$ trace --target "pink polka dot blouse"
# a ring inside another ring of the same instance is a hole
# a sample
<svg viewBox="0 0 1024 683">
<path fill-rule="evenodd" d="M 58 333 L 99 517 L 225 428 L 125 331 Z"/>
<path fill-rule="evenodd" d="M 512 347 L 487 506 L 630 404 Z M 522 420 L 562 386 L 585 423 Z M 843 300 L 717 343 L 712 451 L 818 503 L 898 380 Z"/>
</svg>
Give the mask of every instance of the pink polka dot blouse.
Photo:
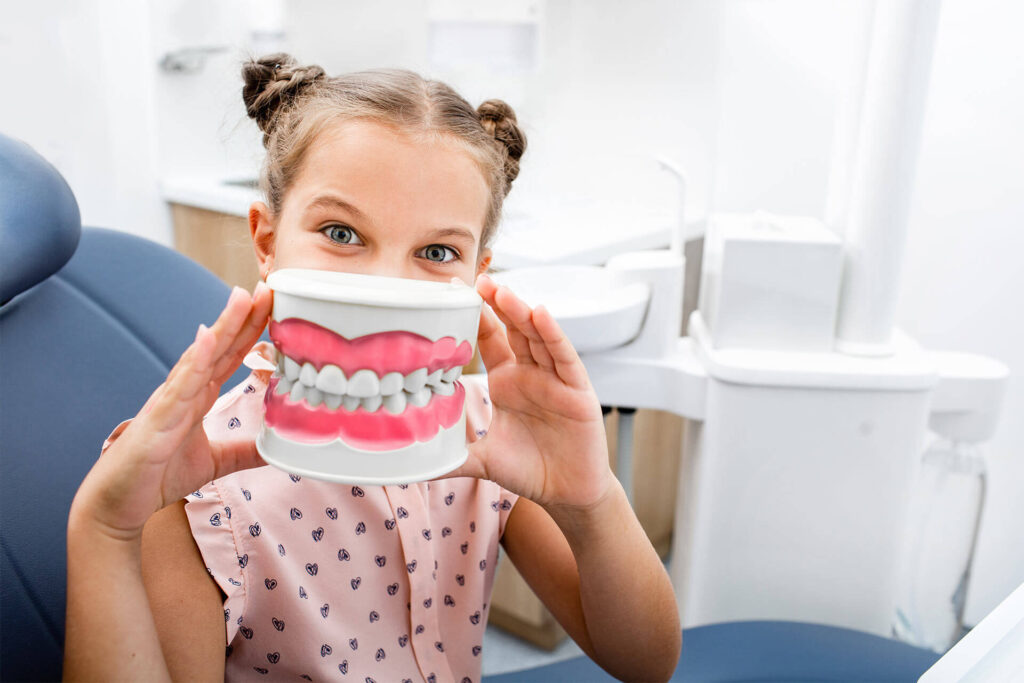
<svg viewBox="0 0 1024 683">
<path fill-rule="evenodd" d="M 453 478 L 407 485 L 353 486 L 300 477 L 269 466 L 240 471 L 213 481 L 186 497 L 186 511 L 191 530 L 210 573 L 226 595 L 223 607 L 226 627 L 226 680 L 313 680 L 479 682 L 481 675 L 481 649 L 498 554 L 498 543 L 517 496 L 493 482 L 472 478 Z M 203 421 L 210 439 L 254 439 L 259 430 L 272 346 L 260 342 L 244 361 L 254 371 L 248 379 L 220 398 Z M 467 430 L 470 441 L 485 435 L 491 414 L 484 375 L 467 375 L 461 379 L 466 389 Z"/>
</svg>

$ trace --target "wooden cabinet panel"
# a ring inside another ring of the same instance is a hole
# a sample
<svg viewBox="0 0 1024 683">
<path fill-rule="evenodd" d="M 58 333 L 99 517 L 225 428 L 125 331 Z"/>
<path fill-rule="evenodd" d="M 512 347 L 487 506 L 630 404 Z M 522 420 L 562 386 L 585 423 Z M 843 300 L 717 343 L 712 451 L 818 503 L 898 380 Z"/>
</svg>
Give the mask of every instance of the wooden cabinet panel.
<svg viewBox="0 0 1024 683">
<path fill-rule="evenodd" d="M 177 250 L 201 264 L 219 277 L 230 286 L 240 286 L 251 292 L 259 279 L 258 266 L 250 235 L 247 218 L 230 215 L 184 205 L 171 203 L 175 246 Z"/>
</svg>

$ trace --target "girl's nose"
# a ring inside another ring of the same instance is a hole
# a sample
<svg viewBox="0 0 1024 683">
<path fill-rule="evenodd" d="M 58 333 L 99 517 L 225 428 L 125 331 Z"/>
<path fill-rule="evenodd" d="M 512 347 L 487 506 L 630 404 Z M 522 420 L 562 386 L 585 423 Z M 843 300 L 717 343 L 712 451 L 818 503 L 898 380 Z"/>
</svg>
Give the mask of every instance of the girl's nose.
<svg viewBox="0 0 1024 683">
<path fill-rule="evenodd" d="M 375 259 L 367 265 L 366 274 L 388 277 L 407 278 L 417 278 L 414 265 L 407 258 L 395 256 L 391 257 L 386 256 L 381 258 Z"/>
</svg>

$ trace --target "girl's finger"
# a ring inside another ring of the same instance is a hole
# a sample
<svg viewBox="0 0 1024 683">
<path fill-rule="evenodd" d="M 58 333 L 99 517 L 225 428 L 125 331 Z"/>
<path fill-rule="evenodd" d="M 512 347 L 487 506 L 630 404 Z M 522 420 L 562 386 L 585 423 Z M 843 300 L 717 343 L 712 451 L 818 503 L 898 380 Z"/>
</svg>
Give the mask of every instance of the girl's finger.
<svg viewBox="0 0 1024 683">
<path fill-rule="evenodd" d="M 215 329 L 222 331 L 227 327 L 234 327 L 234 321 L 240 317 L 243 321 L 250 305 L 245 302 L 248 298 L 244 289 L 236 287 L 232 291 L 225 307 L 214 324 Z M 184 361 L 191 358 L 194 352 L 195 341 L 192 345 L 186 350 L 170 372 L 164 384 L 169 386 L 177 382 L 177 377 L 188 364 Z M 216 331 L 214 337 L 214 359 L 220 355 L 217 349 Z M 201 325 L 200 329 L 207 329 L 205 325 Z M 199 332 L 197 332 L 196 341 L 199 337 Z"/>
<path fill-rule="evenodd" d="M 166 380 L 163 391 L 153 404 L 150 416 L 159 431 L 167 431 L 183 421 L 190 422 L 191 412 L 191 404 L 197 395 L 204 390 L 209 382 L 212 356 L 216 345 L 216 338 L 205 325 L 200 325 L 195 341 L 184 353 Z"/>
<path fill-rule="evenodd" d="M 548 369 L 554 368 L 554 363 L 540 334 L 536 329 L 531 317 L 532 313 L 530 306 L 517 296 L 507 287 L 501 286 L 494 292 L 494 299 L 498 303 L 500 310 L 522 336 L 528 340 L 531 354 L 537 364 Z"/>
<path fill-rule="evenodd" d="M 153 406 L 162 394 L 166 387 L 166 381 L 158 386 L 148 398 L 145 403 L 139 411 L 137 417 L 142 416 L 150 412 Z"/>
<path fill-rule="evenodd" d="M 436 478 L 441 479 L 463 477 L 472 477 L 480 479 L 488 479 L 485 455 L 486 447 L 482 442 L 487 438 L 485 437 L 467 445 L 468 451 L 468 455 L 466 461 L 460 466 L 454 470 Z"/>
<path fill-rule="evenodd" d="M 249 315 L 230 346 L 223 356 L 218 360 L 213 373 L 214 382 L 222 383 L 228 379 L 240 365 L 245 356 L 256 342 L 266 326 L 272 305 L 272 293 L 261 280 L 257 285 L 252 298 L 252 307 Z"/>
<path fill-rule="evenodd" d="M 493 281 L 487 275 L 482 275 L 478 282 L 482 281 L 482 287 L 477 290 L 506 327 L 505 331 L 511 348 L 519 364 L 536 364 L 537 362 L 532 352 L 530 341 L 519 329 L 503 310 L 501 306 L 496 302 L 495 296 L 497 289 Z"/>
<path fill-rule="evenodd" d="M 258 467 L 266 465 L 257 451 L 254 441 L 250 440 L 211 443 L 215 464 L 214 480 L 240 470 Z"/>
<path fill-rule="evenodd" d="M 249 316 L 253 306 L 253 302 L 247 291 L 240 287 L 235 286 L 232 290 L 224 309 L 210 329 L 216 340 L 213 359 L 218 360 L 225 354 L 235 340 Z"/>
<path fill-rule="evenodd" d="M 576 351 L 547 309 L 542 305 L 533 310 L 533 323 L 543 339 L 549 353 L 554 362 L 557 374 L 565 383 L 578 388 L 586 388 L 590 384 L 585 368 Z"/>
<path fill-rule="evenodd" d="M 481 358 L 488 372 L 503 364 L 515 361 L 515 357 L 509 344 L 503 328 L 488 304 L 484 303 L 481 308 L 481 315 L 478 333 L 478 347 Z"/>
</svg>

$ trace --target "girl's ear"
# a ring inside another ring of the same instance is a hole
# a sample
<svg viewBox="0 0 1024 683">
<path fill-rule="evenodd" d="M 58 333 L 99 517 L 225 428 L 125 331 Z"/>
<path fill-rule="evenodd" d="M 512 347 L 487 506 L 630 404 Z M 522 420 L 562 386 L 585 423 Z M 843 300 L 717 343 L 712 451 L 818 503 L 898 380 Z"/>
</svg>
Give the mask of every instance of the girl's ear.
<svg viewBox="0 0 1024 683">
<path fill-rule="evenodd" d="M 480 257 L 478 261 L 476 276 L 485 273 L 489 267 L 492 260 L 492 253 L 491 249 L 486 247 L 481 249 Z"/>
<path fill-rule="evenodd" d="M 258 201 L 251 205 L 248 216 L 250 230 L 261 279 L 265 280 L 273 267 L 275 236 L 275 228 L 269 208 L 265 203 Z"/>
</svg>

